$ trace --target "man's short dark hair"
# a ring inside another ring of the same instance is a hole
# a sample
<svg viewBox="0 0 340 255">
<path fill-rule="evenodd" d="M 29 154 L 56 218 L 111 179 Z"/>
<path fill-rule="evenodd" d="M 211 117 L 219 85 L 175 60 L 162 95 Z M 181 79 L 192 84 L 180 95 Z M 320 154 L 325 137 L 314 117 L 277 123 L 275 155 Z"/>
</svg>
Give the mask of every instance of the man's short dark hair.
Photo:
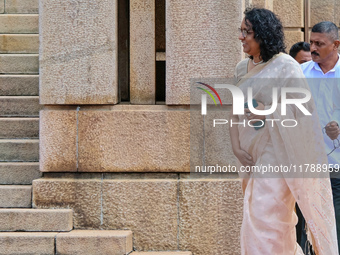
<svg viewBox="0 0 340 255">
<path fill-rule="evenodd" d="M 310 44 L 306 42 L 300 42 L 296 43 L 290 48 L 289 55 L 293 57 L 294 58 L 295 58 L 299 51 L 300 52 L 302 50 L 308 52 L 310 51 Z"/>
<path fill-rule="evenodd" d="M 339 39 L 338 27 L 332 22 L 328 21 L 325 21 L 318 23 L 312 27 L 312 32 L 319 33 L 325 33 L 329 35 L 331 40 L 333 40 L 334 41 Z"/>
</svg>

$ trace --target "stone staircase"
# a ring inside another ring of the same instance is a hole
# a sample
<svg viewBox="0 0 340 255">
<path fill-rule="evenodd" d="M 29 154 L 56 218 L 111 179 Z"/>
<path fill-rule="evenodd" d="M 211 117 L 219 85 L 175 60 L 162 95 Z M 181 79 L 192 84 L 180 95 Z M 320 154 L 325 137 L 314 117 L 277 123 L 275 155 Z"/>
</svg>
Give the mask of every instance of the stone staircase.
<svg viewBox="0 0 340 255">
<path fill-rule="evenodd" d="M 0 0 L 0 255 L 13 254 L 88 255 L 123 255 L 127 254 L 140 255 L 191 255 L 191 252 L 133 252 L 133 232 L 126 230 L 73 230 L 73 211 L 69 209 L 32 209 L 32 180 L 42 177 L 39 168 L 39 111 L 41 107 L 39 103 L 39 55 L 38 0 L 32 0 L 19 1 L 13 0 Z"/>
</svg>

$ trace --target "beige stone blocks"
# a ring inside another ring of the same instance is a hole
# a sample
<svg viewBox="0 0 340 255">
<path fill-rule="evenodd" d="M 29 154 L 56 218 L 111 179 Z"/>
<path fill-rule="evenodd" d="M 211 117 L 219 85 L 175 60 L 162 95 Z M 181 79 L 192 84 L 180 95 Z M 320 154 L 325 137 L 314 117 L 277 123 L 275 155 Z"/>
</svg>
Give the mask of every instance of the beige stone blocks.
<svg viewBox="0 0 340 255">
<path fill-rule="evenodd" d="M 32 188 L 31 185 L 0 185 L 0 208 L 30 208 L 31 206 L 31 192 Z"/>
<path fill-rule="evenodd" d="M 5 184 L 10 185 L 20 184 L 21 185 L 26 184 L 31 184 L 33 179 L 37 179 L 41 177 L 41 173 L 39 170 L 39 162 L 1 162 L 0 165 L 0 183 L 1 185 Z"/>
<path fill-rule="evenodd" d="M 5 15 L 0 15 L 0 32 L 6 34 L 10 34 L 17 33 L 15 34 L 28 33 L 39 33 L 39 15 L 37 14 L 3 14 Z"/>
<path fill-rule="evenodd" d="M 39 67 L 38 54 L 0 54 L 0 74 L 38 74 L 39 72 Z"/>
<path fill-rule="evenodd" d="M 3 13 L 4 13 L 4 0 L 0 0 L 0 14 Z"/>
<path fill-rule="evenodd" d="M 299 28 L 304 26 L 304 0 L 283 0 L 285 1 L 277 0 L 273 0 L 273 12 L 278 15 L 284 27 L 295 27 Z"/>
<path fill-rule="evenodd" d="M 184 172 L 189 171 L 190 137 L 190 114 L 188 110 L 179 107 L 173 108 L 159 105 L 146 107 L 140 106 L 115 106 L 109 111 L 84 110 L 79 112 L 79 172 L 85 172 Z"/>
<path fill-rule="evenodd" d="M 18 232 L 0 232 L 0 254 L 7 255 L 13 255 L 11 254 L 20 255 L 25 255 L 30 254 L 34 254 L 55 255 L 55 237 L 58 233 L 50 232 Z"/>
<path fill-rule="evenodd" d="M 74 228 L 81 229 L 98 229 L 101 224 L 101 189 L 100 176 L 96 179 L 78 179 L 74 176 L 63 179 L 39 179 L 33 181 L 33 207 L 38 208 L 71 208 L 74 212 Z"/>
<path fill-rule="evenodd" d="M 104 228 L 109 229 L 129 229 L 133 230 L 134 236 L 134 245 L 139 250 L 175 250 L 177 247 L 177 237 L 178 231 L 177 226 L 178 222 L 177 199 L 177 191 L 178 187 L 176 179 L 156 180 L 155 179 L 137 180 L 122 179 L 120 180 L 105 180 L 103 183 L 103 216 Z"/>
<path fill-rule="evenodd" d="M 0 209 L 0 231 L 45 231 L 49 232 L 58 231 L 69 231 L 73 229 L 72 222 L 72 210 L 68 209 Z"/>
<path fill-rule="evenodd" d="M 241 44 L 238 39 L 238 27 L 240 26 L 243 16 L 243 11 L 242 1 L 221 0 L 211 1 L 203 1 L 189 0 L 187 1 L 177 0 L 166 2 L 166 20 L 167 20 L 166 33 L 166 104 L 190 104 L 190 78 L 210 78 L 233 77 L 235 65 L 241 60 Z"/>
<path fill-rule="evenodd" d="M 38 14 L 39 12 L 39 1 L 37 0 L 26 0 L 22 1 L 12 0 L 6 0 L 6 13 L 12 13 L 10 14 L 17 13 L 23 13 Z"/>
<path fill-rule="evenodd" d="M 238 180 L 230 179 L 188 179 L 186 180 L 181 180 L 179 184 L 179 204 L 180 208 L 179 213 L 180 224 L 179 239 L 179 244 L 180 250 L 189 250 L 198 255 L 213 255 L 240 254 L 240 230 L 242 219 L 242 207 L 243 203 L 241 185 Z"/>
<path fill-rule="evenodd" d="M 40 168 L 41 171 L 52 171 L 61 172 L 65 171 L 69 172 L 73 172 L 77 171 L 77 112 L 74 107 L 73 109 L 64 111 L 60 110 L 42 110 L 40 113 Z"/>
<path fill-rule="evenodd" d="M 338 0 L 327 0 L 321 1 L 315 0 L 311 0 L 310 3 L 311 15 L 310 22 L 311 20 L 310 27 L 312 27 L 317 23 L 323 21 L 329 21 L 333 22 L 338 26 L 340 26 L 340 13 L 339 11 L 340 9 Z"/>
<path fill-rule="evenodd" d="M 19 117 L 20 116 L 26 116 L 24 117 L 33 116 L 39 116 L 39 109 L 40 111 L 41 107 L 39 104 L 39 97 L 37 96 L 0 96 L 1 107 L 0 110 L 0 116 L 11 116 L 11 117 L 15 116 Z"/>
<path fill-rule="evenodd" d="M 186 255 L 185 251 L 191 251 L 196 255 L 211 255 L 240 254 L 239 240 L 243 201 L 240 181 L 236 179 L 218 178 L 196 178 L 179 174 L 166 175 L 162 174 L 106 174 L 96 176 L 81 174 L 62 174 L 54 177 L 41 179 L 33 181 L 33 202 L 36 207 L 53 208 L 70 208 L 74 210 L 74 216 L 75 228 L 118 230 L 132 230 L 134 238 L 134 251 L 169 251 L 180 250 Z"/>
<path fill-rule="evenodd" d="M 39 161 L 39 142 L 36 138 L 35 140 L 31 139 L 0 139 L 0 161 L 17 162 L 35 162 Z"/>
<path fill-rule="evenodd" d="M 39 35 L 37 34 L 26 34 L 28 35 L 19 34 L 15 35 L 11 34 L 2 34 L 4 35 L 0 35 L 0 53 L 39 53 Z"/>
<path fill-rule="evenodd" d="M 75 230 L 69 233 L 62 233 L 57 235 L 56 240 L 56 251 L 58 255 L 93 255 L 97 254 L 104 255 L 116 255 L 129 254 L 132 250 L 132 231 L 105 231 L 101 230 L 83 231 Z"/>
<path fill-rule="evenodd" d="M 37 75 L 1 75 L 0 78 L 0 94 L 4 96 L 37 96 L 39 93 L 39 76 Z"/>
<path fill-rule="evenodd" d="M 155 32 L 155 0 L 130 0 L 130 102 L 133 104 L 155 104 L 156 92 L 156 79 Z"/>
<path fill-rule="evenodd" d="M 287 47 L 286 50 L 288 54 L 291 47 L 291 46 L 298 42 L 303 41 L 304 41 L 304 33 L 300 30 L 296 29 L 296 31 L 292 30 L 287 30 L 283 33 L 285 33 L 285 42 Z"/>
<path fill-rule="evenodd" d="M 82 107 L 79 112 L 72 110 L 45 110 L 41 111 L 40 141 L 41 151 L 40 155 L 41 171 L 46 172 L 143 172 L 189 172 L 190 144 L 190 113 L 187 107 L 148 106 L 117 105 L 113 107 L 105 108 Z"/>
<path fill-rule="evenodd" d="M 39 136 L 39 118 L 0 118 L 0 139 L 7 138 L 7 139 L 16 138 L 18 139 L 23 138 L 38 138 Z"/>
<path fill-rule="evenodd" d="M 113 104 L 117 103 L 118 93 L 117 88 L 118 84 L 117 73 L 117 1 L 113 0 L 90 1 L 82 0 L 75 2 L 67 2 L 59 0 L 42 0 L 40 3 L 40 34 L 41 38 L 40 45 L 40 98 L 42 104 Z"/>
</svg>

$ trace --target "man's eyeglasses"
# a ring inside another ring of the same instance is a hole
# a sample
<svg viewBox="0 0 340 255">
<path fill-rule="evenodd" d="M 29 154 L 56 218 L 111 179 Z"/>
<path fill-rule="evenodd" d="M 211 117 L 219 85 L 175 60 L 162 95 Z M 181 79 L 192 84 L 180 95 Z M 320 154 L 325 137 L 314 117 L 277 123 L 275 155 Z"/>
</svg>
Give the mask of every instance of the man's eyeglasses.
<svg viewBox="0 0 340 255">
<path fill-rule="evenodd" d="M 244 37 L 245 37 L 249 34 L 253 33 L 253 31 L 244 29 L 238 28 L 238 32 L 243 34 L 241 35 Z"/>
<path fill-rule="evenodd" d="M 331 152 L 330 152 L 326 155 L 328 156 L 332 153 L 338 148 L 340 148 L 340 140 L 337 138 L 333 140 L 333 145 L 334 147 Z M 323 133 L 325 133 L 325 126 L 323 129 Z"/>
</svg>

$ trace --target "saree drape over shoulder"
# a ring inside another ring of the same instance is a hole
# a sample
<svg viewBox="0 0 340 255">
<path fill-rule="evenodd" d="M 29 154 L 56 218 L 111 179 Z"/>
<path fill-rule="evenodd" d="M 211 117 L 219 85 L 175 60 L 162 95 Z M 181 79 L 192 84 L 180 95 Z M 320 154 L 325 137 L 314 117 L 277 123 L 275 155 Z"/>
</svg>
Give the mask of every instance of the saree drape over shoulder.
<svg viewBox="0 0 340 255">
<path fill-rule="evenodd" d="M 253 157 L 256 166 L 282 166 L 279 171 L 271 174 L 263 174 L 263 172 L 253 172 L 239 175 L 243 178 L 244 200 L 244 212 L 241 233 L 241 245 L 242 255 L 286 255 L 303 254 L 301 249 L 296 243 L 295 226 L 297 222 L 297 217 L 294 211 L 295 200 L 297 202 L 306 220 L 310 233 L 309 238 L 318 255 L 338 255 L 334 212 L 331 189 L 321 130 L 317 117 L 313 100 L 303 103 L 304 108 L 311 112 L 312 116 L 305 115 L 295 104 L 287 104 L 286 116 L 281 114 L 281 89 L 286 88 L 301 88 L 309 90 L 299 64 L 288 55 L 282 53 L 273 57 L 270 61 L 256 66 L 247 74 L 247 67 L 248 59 L 242 61 L 237 65 L 235 75 L 239 87 L 247 100 L 248 88 L 252 88 L 252 98 L 264 104 L 266 109 L 270 109 L 273 104 L 273 87 L 278 88 L 278 103 L 276 111 L 266 116 L 265 126 L 257 130 L 253 127 L 246 125 L 238 125 L 240 146 Z M 300 99 L 306 96 L 302 93 L 287 93 L 287 99 Z M 294 120 L 299 124 L 295 127 L 287 127 L 293 124 L 286 119 Z M 239 122 L 247 121 L 244 115 L 238 115 Z M 282 124 L 282 120 L 286 123 L 286 127 Z M 282 167 L 286 167 L 284 172 Z M 267 121 L 271 119 L 276 121 Z"/>
</svg>

